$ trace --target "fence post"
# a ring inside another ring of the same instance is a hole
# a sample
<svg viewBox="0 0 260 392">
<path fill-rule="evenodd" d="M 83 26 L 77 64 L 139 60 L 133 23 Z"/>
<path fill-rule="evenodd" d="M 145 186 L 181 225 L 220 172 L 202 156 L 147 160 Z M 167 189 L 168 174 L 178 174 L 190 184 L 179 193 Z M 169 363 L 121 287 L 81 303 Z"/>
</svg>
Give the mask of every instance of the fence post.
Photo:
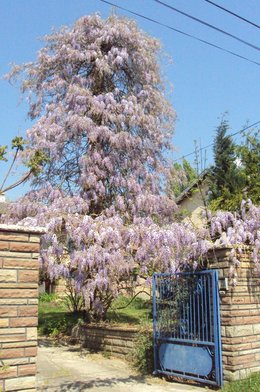
<svg viewBox="0 0 260 392">
<path fill-rule="evenodd" d="M 41 228 L 36 228 L 20 227 L 12 225 L 0 225 L 0 390 L 4 391 L 22 391 L 24 390 L 32 392 L 36 391 L 36 367 L 37 345 L 38 305 L 38 285 L 40 236 L 45 230 Z"/>
<path fill-rule="evenodd" d="M 240 264 L 236 271 L 238 275 L 237 283 L 234 288 L 229 284 L 227 290 L 220 288 L 221 327 L 222 341 L 222 359 L 224 374 L 224 379 L 229 381 L 246 378 L 252 372 L 260 371 L 260 287 L 259 283 L 260 279 L 254 271 L 254 264 L 252 260 L 250 249 L 245 249 L 238 257 Z M 228 278 L 231 265 L 230 253 L 233 247 L 218 248 L 209 254 L 210 269 L 218 270 L 220 279 Z"/>
</svg>

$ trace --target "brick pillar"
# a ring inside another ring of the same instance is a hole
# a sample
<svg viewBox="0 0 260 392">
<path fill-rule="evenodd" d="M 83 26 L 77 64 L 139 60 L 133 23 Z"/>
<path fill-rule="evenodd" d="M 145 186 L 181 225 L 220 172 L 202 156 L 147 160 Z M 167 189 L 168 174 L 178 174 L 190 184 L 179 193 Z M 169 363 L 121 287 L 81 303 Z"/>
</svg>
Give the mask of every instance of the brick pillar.
<svg viewBox="0 0 260 392">
<path fill-rule="evenodd" d="M 38 260 L 40 241 L 40 235 L 45 231 L 41 228 L 32 228 L 4 225 L 0 225 L 0 391 L 21 391 L 36 392 L 36 382 L 37 329 L 38 319 L 38 278 L 39 264 Z"/>
<path fill-rule="evenodd" d="M 223 360 L 224 378 L 229 381 L 239 379 L 243 379 L 253 372 L 260 371 L 260 279 L 254 272 L 254 264 L 250 255 L 250 250 L 245 250 L 238 258 L 241 264 L 237 270 L 238 276 L 237 284 L 234 288 L 229 285 L 228 291 L 220 293 L 222 336 L 222 348 Z M 220 278 L 228 277 L 229 270 L 231 265 L 230 256 L 231 248 L 222 248 L 215 251 L 215 257 L 212 252 L 210 255 L 210 268 L 218 270 Z"/>
</svg>

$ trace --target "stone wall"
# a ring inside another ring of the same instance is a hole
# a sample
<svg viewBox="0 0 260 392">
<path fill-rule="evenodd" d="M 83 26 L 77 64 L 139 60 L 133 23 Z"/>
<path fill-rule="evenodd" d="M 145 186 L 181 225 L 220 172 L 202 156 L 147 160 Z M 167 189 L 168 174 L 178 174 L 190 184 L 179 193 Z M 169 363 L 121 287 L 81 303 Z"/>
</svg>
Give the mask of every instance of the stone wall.
<svg viewBox="0 0 260 392">
<path fill-rule="evenodd" d="M 222 292 L 220 297 L 221 301 L 222 348 L 224 376 L 225 380 L 232 380 L 245 378 L 252 372 L 260 371 L 260 279 L 254 271 L 254 264 L 251 258 L 249 250 L 245 250 L 238 258 L 240 259 L 240 265 L 237 271 L 238 277 L 236 287 L 229 287 L 228 291 Z M 211 260 L 210 267 L 218 270 L 220 278 L 227 278 L 229 273 L 231 263 L 229 257 L 231 248 L 222 248 L 215 251 L 215 258 L 212 253 L 210 257 Z"/>
<path fill-rule="evenodd" d="M 37 337 L 38 311 L 38 276 L 39 264 L 38 260 L 40 241 L 40 234 L 43 233 L 43 229 L 37 228 L 30 229 L 21 227 L 0 225 L 0 391 L 36 391 L 35 379 L 36 373 Z"/>
<path fill-rule="evenodd" d="M 72 339 L 76 339 L 76 341 L 81 343 L 82 346 L 94 351 L 102 351 L 111 355 L 119 357 L 125 357 L 130 354 L 133 348 L 135 339 L 139 330 L 133 327 L 112 327 L 114 326 L 107 327 L 105 326 L 85 325 L 74 327 L 72 334 Z"/>
</svg>

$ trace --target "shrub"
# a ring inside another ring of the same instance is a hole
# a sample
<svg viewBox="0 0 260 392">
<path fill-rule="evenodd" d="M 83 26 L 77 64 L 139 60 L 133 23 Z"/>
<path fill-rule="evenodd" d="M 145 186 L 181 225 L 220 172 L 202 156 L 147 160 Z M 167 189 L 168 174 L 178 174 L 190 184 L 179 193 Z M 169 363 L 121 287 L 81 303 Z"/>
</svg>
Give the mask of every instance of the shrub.
<svg viewBox="0 0 260 392">
<path fill-rule="evenodd" d="M 153 332 L 149 326 L 143 326 L 137 336 L 134 347 L 133 353 L 131 356 L 131 360 L 135 368 L 142 374 L 151 374 L 154 368 L 154 355 Z"/>
</svg>

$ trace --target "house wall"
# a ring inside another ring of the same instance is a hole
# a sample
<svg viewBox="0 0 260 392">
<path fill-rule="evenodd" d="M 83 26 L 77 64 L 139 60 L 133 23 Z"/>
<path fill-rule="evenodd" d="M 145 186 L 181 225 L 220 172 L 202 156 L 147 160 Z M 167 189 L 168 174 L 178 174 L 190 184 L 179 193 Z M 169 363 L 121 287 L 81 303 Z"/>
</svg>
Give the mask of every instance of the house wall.
<svg viewBox="0 0 260 392">
<path fill-rule="evenodd" d="M 28 228 L 4 225 L 0 225 L 0 391 L 28 391 L 32 392 L 36 391 L 36 367 L 37 345 L 38 303 L 38 278 L 39 264 L 38 260 L 40 243 L 40 236 L 43 231 L 42 229 Z"/>
<path fill-rule="evenodd" d="M 203 222 L 203 220 L 201 214 L 204 209 L 204 203 L 203 198 L 206 197 L 206 194 L 208 190 L 208 185 L 204 183 L 201 186 L 201 191 L 197 188 L 194 189 L 190 195 L 185 196 L 185 198 L 178 203 L 178 208 L 180 212 L 183 211 L 188 212 L 188 216 L 185 220 L 190 220 L 197 226 L 201 226 Z M 202 191 L 202 196 L 201 194 Z"/>
</svg>

